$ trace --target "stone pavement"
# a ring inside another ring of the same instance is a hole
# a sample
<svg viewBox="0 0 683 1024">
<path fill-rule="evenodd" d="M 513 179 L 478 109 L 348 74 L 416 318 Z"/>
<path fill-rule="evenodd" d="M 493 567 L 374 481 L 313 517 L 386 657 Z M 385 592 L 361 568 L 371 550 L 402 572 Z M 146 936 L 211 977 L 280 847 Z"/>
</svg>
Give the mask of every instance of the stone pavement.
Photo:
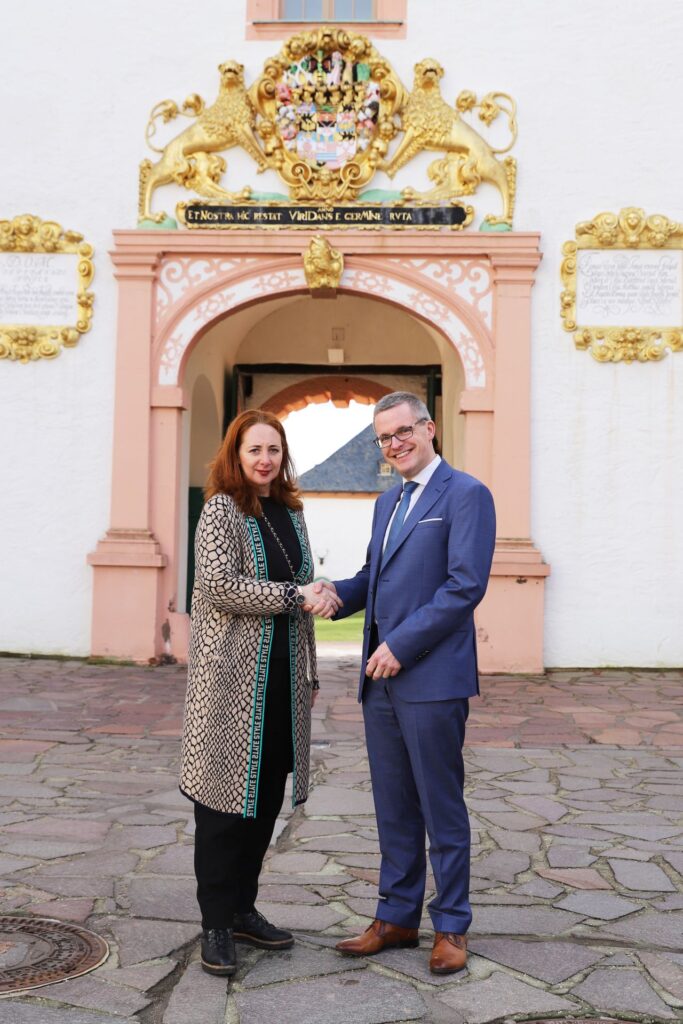
<svg viewBox="0 0 683 1024">
<path fill-rule="evenodd" d="M 104 966 L 85 976 L 0 1001 L 2 1024 L 263 1024 L 380 1024 L 416 1019 L 426 1024 L 481 1024 L 501 1018 L 611 1014 L 628 1020 L 683 1020 L 683 673 L 554 672 L 544 677 L 487 677 L 482 700 L 472 701 L 467 756 L 473 846 L 472 893 L 474 912 L 469 969 L 460 976 L 434 977 L 426 970 L 432 934 L 426 916 L 420 950 L 389 951 L 368 960 L 343 959 L 330 948 L 339 937 L 363 928 L 373 916 L 379 858 L 360 714 L 354 697 L 358 663 L 354 647 L 322 650 L 321 695 L 314 713 L 314 788 L 306 806 L 284 815 L 263 876 L 259 909 L 298 935 L 294 950 L 274 955 L 240 946 L 240 971 L 230 983 L 200 972 L 192 863 L 191 807 L 175 788 L 184 675 L 181 667 L 145 668 L 44 660 L 0 658 L 0 913 L 29 914 L 83 923 L 109 940 L 112 952 Z"/>
</svg>

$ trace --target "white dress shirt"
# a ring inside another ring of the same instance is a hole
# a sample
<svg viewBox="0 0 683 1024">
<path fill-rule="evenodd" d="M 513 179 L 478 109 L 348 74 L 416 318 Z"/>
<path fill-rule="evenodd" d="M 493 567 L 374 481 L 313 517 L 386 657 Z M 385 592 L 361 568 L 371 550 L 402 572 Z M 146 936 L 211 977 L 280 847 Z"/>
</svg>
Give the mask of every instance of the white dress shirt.
<svg viewBox="0 0 683 1024">
<path fill-rule="evenodd" d="M 441 457 L 435 453 L 434 459 L 411 480 L 418 485 L 411 494 L 410 501 L 404 522 L 406 521 L 438 466 L 441 461 Z M 387 526 L 384 538 L 382 550 L 384 551 L 392 523 L 398 507 L 398 501 Z"/>
</svg>

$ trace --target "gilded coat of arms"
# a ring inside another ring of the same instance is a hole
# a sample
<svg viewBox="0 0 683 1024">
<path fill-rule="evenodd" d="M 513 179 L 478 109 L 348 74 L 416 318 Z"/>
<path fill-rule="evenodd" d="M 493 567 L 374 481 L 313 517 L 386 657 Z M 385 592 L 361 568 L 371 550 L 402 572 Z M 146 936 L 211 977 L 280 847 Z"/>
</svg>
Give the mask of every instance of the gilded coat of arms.
<svg viewBox="0 0 683 1024">
<path fill-rule="evenodd" d="M 365 37 L 334 28 L 324 28 L 290 37 L 278 55 L 266 61 L 261 76 L 247 88 L 242 65 L 230 60 L 220 66 L 220 93 L 211 107 L 193 93 L 182 107 L 167 99 L 153 108 L 147 128 L 147 142 L 160 156 L 156 162 L 147 159 L 141 164 L 139 214 L 142 225 L 163 222 L 167 215 L 152 213 L 152 194 L 163 185 L 174 182 L 213 202 L 249 204 L 341 204 L 361 202 L 400 205 L 455 204 L 459 197 L 473 194 L 483 181 L 494 185 L 502 195 L 502 215 L 485 218 L 490 229 L 511 229 L 515 198 L 516 160 L 497 158 L 511 148 L 516 138 L 515 102 L 505 93 L 488 93 L 480 103 L 471 91 L 462 91 L 452 107 L 442 96 L 440 82 L 444 72 L 438 61 L 427 59 L 416 64 L 413 91 L 406 89 L 391 66 Z M 231 192 L 220 183 L 228 165 L 221 153 L 239 146 L 254 159 L 258 171 L 275 170 L 288 193 L 261 192 L 249 185 Z M 428 166 L 431 188 L 367 189 L 377 170 L 392 176 L 423 149 L 442 154 Z M 462 116 L 476 110 L 487 126 L 501 113 L 507 114 L 512 140 L 506 149 L 496 150 Z M 193 122 L 161 149 L 152 142 L 159 122 L 167 123 L 179 116 L 191 117 Z"/>
</svg>

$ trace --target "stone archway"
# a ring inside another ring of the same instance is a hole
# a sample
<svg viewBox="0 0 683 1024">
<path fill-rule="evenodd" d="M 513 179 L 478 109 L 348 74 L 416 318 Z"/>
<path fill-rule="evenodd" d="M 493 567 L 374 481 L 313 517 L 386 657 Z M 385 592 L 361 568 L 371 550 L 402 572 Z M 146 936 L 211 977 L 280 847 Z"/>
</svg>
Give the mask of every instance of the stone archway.
<svg viewBox="0 0 683 1024">
<path fill-rule="evenodd" d="M 185 655 L 188 619 L 177 610 L 182 420 L 188 403 L 183 387 L 184 369 L 190 352 L 211 325 L 229 313 L 277 295 L 306 293 L 301 257 L 308 236 L 295 231 L 276 233 L 237 231 L 226 233 L 116 231 L 115 274 L 120 284 L 111 527 L 89 559 L 95 570 L 92 653 L 143 660 L 166 653 Z M 339 290 L 394 304 L 427 323 L 456 349 L 466 376 L 459 409 L 466 418 L 464 468 L 492 486 L 498 509 L 499 536 L 491 586 L 480 616 L 480 655 L 484 670 L 537 671 L 542 667 L 543 580 L 548 570 L 529 538 L 529 387 L 530 295 L 539 258 L 537 234 L 428 234 L 408 230 L 389 237 L 371 232 L 329 232 L 330 243 L 344 252 L 346 264 Z M 532 584 L 522 590 L 515 581 Z"/>
</svg>

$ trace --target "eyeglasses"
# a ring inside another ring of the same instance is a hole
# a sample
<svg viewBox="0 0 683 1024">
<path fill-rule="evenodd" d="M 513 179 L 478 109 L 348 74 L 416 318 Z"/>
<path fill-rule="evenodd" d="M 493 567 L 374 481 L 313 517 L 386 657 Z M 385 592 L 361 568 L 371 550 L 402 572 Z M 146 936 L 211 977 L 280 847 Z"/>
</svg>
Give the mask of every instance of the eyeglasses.
<svg viewBox="0 0 683 1024">
<path fill-rule="evenodd" d="M 414 433 L 414 427 L 420 423 L 428 422 L 428 418 L 424 417 L 419 419 L 411 426 L 400 427 L 397 431 L 392 434 L 383 434 L 373 439 L 373 443 L 379 448 L 382 449 L 390 447 L 393 438 L 400 442 L 406 441 L 412 437 Z"/>
</svg>

